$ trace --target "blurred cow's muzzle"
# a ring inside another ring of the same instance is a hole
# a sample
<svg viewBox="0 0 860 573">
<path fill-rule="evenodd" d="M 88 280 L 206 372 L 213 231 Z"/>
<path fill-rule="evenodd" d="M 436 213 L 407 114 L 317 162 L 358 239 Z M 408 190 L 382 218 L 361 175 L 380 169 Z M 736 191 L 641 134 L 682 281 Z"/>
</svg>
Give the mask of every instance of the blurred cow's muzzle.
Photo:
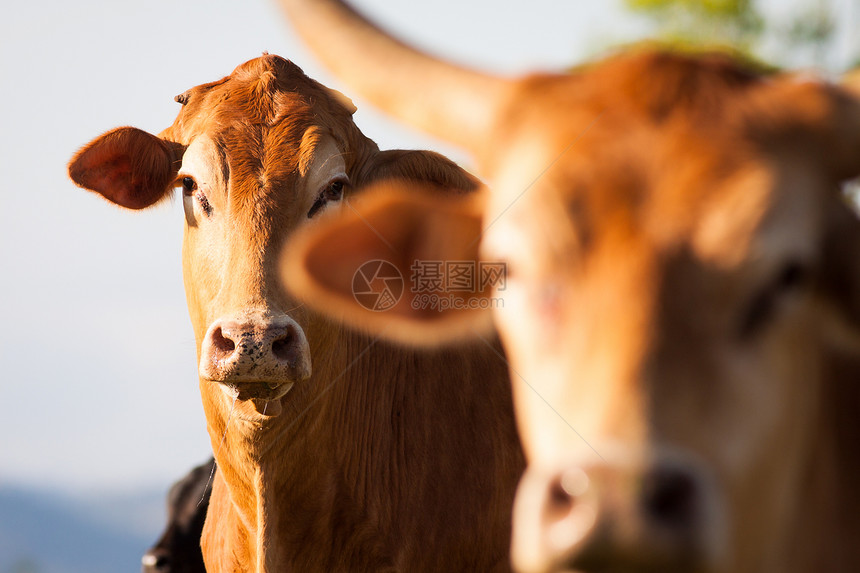
<svg viewBox="0 0 860 573">
<path fill-rule="evenodd" d="M 199 371 L 202 378 L 221 383 L 230 388 L 239 399 L 259 398 L 275 399 L 285 394 L 294 383 L 308 378 L 311 373 L 311 361 L 308 343 L 302 328 L 292 319 L 284 314 L 273 314 L 257 311 L 249 311 L 235 316 L 222 317 L 213 322 L 206 333 L 202 344 Z"/>
<path fill-rule="evenodd" d="M 713 481 L 697 466 L 673 456 L 646 463 L 623 464 L 607 463 L 585 465 L 569 464 L 546 470 L 528 469 L 520 484 L 515 504 L 512 556 L 515 569 L 521 573 L 541 573 L 571 571 L 598 571 L 684 573 L 715 571 L 723 555 L 724 524 Z"/>
</svg>

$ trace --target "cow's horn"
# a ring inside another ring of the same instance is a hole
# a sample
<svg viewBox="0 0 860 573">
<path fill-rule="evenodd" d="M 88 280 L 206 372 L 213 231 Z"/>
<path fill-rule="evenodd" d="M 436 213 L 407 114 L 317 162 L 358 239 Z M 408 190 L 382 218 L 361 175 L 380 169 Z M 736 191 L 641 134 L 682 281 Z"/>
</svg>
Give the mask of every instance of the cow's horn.
<svg viewBox="0 0 860 573">
<path fill-rule="evenodd" d="M 305 42 L 330 70 L 359 96 L 364 98 L 396 118 L 433 135 L 475 151 L 480 149 L 507 94 L 510 81 L 470 70 L 433 58 L 388 35 L 348 6 L 337 0 L 279 0 Z"/>
</svg>

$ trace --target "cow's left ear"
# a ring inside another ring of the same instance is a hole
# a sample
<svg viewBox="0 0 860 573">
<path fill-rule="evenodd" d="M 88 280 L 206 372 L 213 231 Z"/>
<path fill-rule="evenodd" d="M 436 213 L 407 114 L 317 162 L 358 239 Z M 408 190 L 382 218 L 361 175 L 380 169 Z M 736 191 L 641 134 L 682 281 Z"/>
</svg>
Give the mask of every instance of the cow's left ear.
<svg viewBox="0 0 860 573">
<path fill-rule="evenodd" d="M 334 100 L 336 101 L 347 110 L 350 115 L 354 115 L 357 110 L 357 108 L 349 97 L 339 91 L 334 89 L 320 86 L 327 90 Z"/>
<path fill-rule="evenodd" d="M 364 185 L 385 180 L 400 179 L 405 187 L 407 181 L 416 181 L 431 184 L 444 194 L 452 194 L 456 195 L 474 191 L 480 187 L 480 181 L 457 164 L 443 155 L 428 150 L 403 150 L 393 149 L 379 152 L 370 161 L 361 177 L 361 184 Z M 404 188 L 404 192 L 409 192 L 409 188 Z"/>
<path fill-rule="evenodd" d="M 285 247 L 280 269 L 285 286 L 313 309 L 358 329 L 398 342 L 416 345 L 436 345 L 472 336 L 490 329 L 489 305 L 493 283 L 481 276 L 481 264 L 478 260 L 478 249 L 481 232 L 480 199 L 477 195 L 462 197 L 447 195 L 418 181 L 389 181 L 363 192 L 338 212 L 327 214 L 297 233 Z"/>
<path fill-rule="evenodd" d="M 151 206 L 168 195 L 179 169 L 180 159 L 177 145 L 142 130 L 130 127 L 121 127 L 105 133 L 84 146 L 71 160 L 68 167 L 70 177 L 78 186 L 98 193 L 113 203 L 131 209 L 141 209 Z"/>
</svg>

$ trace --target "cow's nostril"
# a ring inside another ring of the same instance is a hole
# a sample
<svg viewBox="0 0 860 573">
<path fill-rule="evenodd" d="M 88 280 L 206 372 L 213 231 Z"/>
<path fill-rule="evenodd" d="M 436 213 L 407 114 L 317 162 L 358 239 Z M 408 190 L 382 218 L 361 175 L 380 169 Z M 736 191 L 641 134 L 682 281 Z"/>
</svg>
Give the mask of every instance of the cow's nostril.
<svg viewBox="0 0 860 573">
<path fill-rule="evenodd" d="M 292 332 L 288 331 L 285 335 L 275 340 L 272 344 L 272 352 L 276 359 L 287 362 L 293 362 L 296 358 L 296 349 Z"/>
<path fill-rule="evenodd" d="M 564 485 L 563 480 L 561 478 L 551 481 L 549 493 L 549 510 L 560 513 L 565 513 L 569 511 L 574 502 L 574 498 Z"/>
<path fill-rule="evenodd" d="M 673 528 L 685 528 L 693 525 L 696 512 L 696 498 L 698 494 L 694 477 L 688 472 L 673 468 L 658 468 L 647 476 L 643 484 L 642 498 L 645 514 L 656 524 Z"/>
<path fill-rule="evenodd" d="M 549 501 L 551 508 L 559 511 L 568 512 L 573 505 L 576 499 L 583 495 L 589 487 L 589 479 L 586 473 L 580 468 L 574 467 L 563 472 L 555 479 L 550 482 Z"/>
<path fill-rule="evenodd" d="M 222 329 L 220 327 L 213 329 L 211 339 L 213 345 L 218 352 L 223 355 L 228 354 L 232 354 L 235 349 L 235 342 L 229 338 L 224 336 Z"/>
</svg>

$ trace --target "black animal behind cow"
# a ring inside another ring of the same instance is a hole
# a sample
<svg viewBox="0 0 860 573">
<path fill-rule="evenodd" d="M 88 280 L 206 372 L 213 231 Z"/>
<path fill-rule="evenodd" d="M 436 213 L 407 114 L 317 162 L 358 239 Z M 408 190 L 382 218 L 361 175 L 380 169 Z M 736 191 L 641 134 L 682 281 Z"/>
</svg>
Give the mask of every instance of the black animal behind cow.
<svg viewBox="0 0 860 573">
<path fill-rule="evenodd" d="M 206 573 L 200 545 L 201 535 L 211 494 L 210 481 L 213 472 L 214 458 L 196 467 L 170 488 L 167 498 L 168 519 L 166 528 L 156 544 L 145 553 L 142 559 L 142 573 Z"/>
</svg>

